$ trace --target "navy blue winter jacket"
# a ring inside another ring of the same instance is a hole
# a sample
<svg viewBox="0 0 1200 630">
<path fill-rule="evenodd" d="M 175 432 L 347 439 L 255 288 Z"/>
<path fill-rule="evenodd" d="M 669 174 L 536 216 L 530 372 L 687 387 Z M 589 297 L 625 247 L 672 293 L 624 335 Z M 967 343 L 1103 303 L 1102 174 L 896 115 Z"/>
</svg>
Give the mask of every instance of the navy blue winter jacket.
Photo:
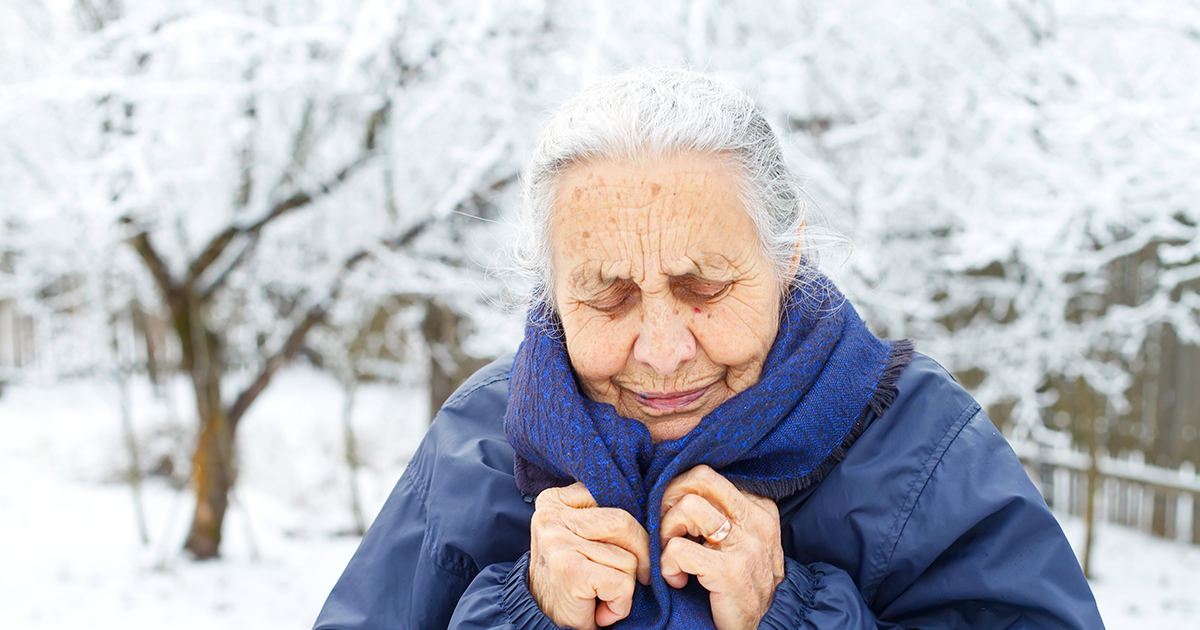
<svg viewBox="0 0 1200 630">
<path fill-rule="evenodd" d="M 976 402 L 934 360 L 918 355 L 898 380 L 899 396 L 883 415 L 873 419 L 839 465 L 818 485 L 778 502 L 787 572 L 761 628 L 859 629 L 892 628 L 1103 628 L 1094 598 L 1066 538 L 1014 454 Z M 513 480 L 513 452 L 502 432 L 511 360 L 508 356 L 479 371 L 449 399 L 329 597 L 315 624 L 315 630 L 382 630 L 426 628 L 555 628 L 531 597 L 526 582 L 533 497 L 521 495 Z"/>
</svg>

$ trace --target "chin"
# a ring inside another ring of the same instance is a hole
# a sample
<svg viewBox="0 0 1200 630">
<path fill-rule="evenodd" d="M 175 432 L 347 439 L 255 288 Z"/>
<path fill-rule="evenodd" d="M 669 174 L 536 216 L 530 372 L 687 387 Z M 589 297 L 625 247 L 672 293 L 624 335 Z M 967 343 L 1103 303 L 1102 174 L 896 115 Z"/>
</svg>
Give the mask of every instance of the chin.
<svg viewBox="0 0 1200 630">
<path fill-rule="evenodd" d="M 643 414 L 633 414 L 626 417 L 637 420 L 647 426 L 652 438 L 655 443 L 667 440 L 682 438 L 698 425 L 703 418 L 703 414 L 690 414 L 679 416 L 660 416 L 654 417 Z"/>
</svg>

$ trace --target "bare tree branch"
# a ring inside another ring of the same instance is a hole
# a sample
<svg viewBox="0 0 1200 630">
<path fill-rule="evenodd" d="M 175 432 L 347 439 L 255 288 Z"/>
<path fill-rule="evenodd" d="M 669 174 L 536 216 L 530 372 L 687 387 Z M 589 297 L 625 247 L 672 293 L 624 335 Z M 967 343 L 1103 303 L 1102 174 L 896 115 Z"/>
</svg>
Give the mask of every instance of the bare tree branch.
<svg viewBox="0 0 1200 630">
<path fill-rule="evenodd" d="M 225 267 L 217 277 L 212 280 L 207 286 L 198 291 L 202 302 L 207 302 L 219 288 L 225 285 L 233 271 L 240 267 L 256 248 L 258 241 L 257 235 L 251 237 L 239 252 L 232 262 Z"/>
<path fill-rule="evenodd" d="M 176 288 L 168 267 L 166 263 L 158 253 L 151 242 L 147 231 L 142 231 L 129 239 L 130 244 L 134 247 L 157 283 L 164 299 L 169 303 Z"/>
<path fill-rule="evenodd" d="M 384 104 L 373 112 L 368 121 L 364 146 L 368 150 L 376 150 L 377 136 L 380 129 L 386 126 L 388 116 L 390 112 L 391 102 L 389 98 Z"/>
<path fill-rule="evenodd" d="M 310 96 L 306 101 L 301 118 L 300 126 L 295 135 L 291 152 L 291 159 L 273 190 L 278 190 L 285 186 L 290 186 L 294 185 L 297 174 L 307 163 L 310 141 L 314 125 L 314 118 L 316 106 L 314 98 Z M 368 150 L 374 147 L 366 146 Z"/>
<path fill-rule="evenodd" d="M 360 263 L 371 256 L 370 250 L 363 249 L 350 256 L 343 262 L 341 271 L 324 299 L 311 306 L 304 316 L 296 325 L 281 348 L 268 359 L 252 383 L 240 393 L 231 408 L 228 416 L 232 426 L 235 426 L 240 418 L 267 386 L 277 371 L 296 355 L 303 348 L 306 335 L 317 324 L 323 320 L 330 306 L 337 298 L 346 277 Z M 407 246 L 436 221 L 435 217 L 429 216 L 396 236 L 380 242 L 393 251 Z"/>
<path fill-rule="evenodd" d="M 213 238 L 197 258 L 190 264 L 185 283 L 190 284 L 213 263 L 218 259 L 232 240 L 239 234 L 240 230 L 237 226 L 230 226 Z"/>
<path fill-rule="evenodd" d="M 231 408 L 228 417 L 234 427 L 240 418 L 267 386 L 277 371 L 291 359 L 303 348 L 306 335 L 317 324 L 323 320 L 331 304 L 335 301 L 347 275 L 359 264 L 371 256 L 370 250 L 362 249 L 350 256 L 343 262 L 341 271 L 324 299 L 311 306 L 304 316 L 296 325 L 281 348 L 268 359 L 252 383 L 240 393 Z M 407 229 L 395 237 L 382 241 L 383 245 L 393 250 L 408 246 L 418 236 L 435 222 L 435 218 L 430 216 Z"/>
<path fill-rule="evenodd" d="M 372 256 L 371 250 L 365 247 L 346 258 L 337 277 L 333 282 L 325 298 L 312 305 L 296 325 L 282 346 L 266 361 L 258 375 L 238 396 L 230 409 L 228 417 L 232 427 L 236 427 L 237 422 L 267 386 L 275 374 L 300 351 L 304 348 L 306 335 L 314 326 L 323 321 L 331 305 L 335 302 L 347 276 L 362 262 Z M 444 216 L 429 215 L 393 237 L 379 241 L 382 246 L 393 252 L 407 247 Z M 515 175 L 508 175 L 485 183 L 480 188 L 488 190 L 498 190 L 516 180 Z M 473 197 L 479 195 L 478 190 L 471 193 Z M 468 200 L 464 199 L 458 207 Z"/>
<path fill-rule="evenodd" d="M 249 236 L 253 239 L 247 247 L 252 250 L 256 243 L 258 234 L 271 222 L 295 210 L 305 207 L 314 201 L 330 194 L 356 172 L 368 163 L 375 155 L 373 151 L 364 151 L 360 156 L 337 172 L 334 176 L 310 190 L 297 192 L 288 198 L 277 203 L 259 220 L 247 226 L 234 225 L 227 228 L 215 237 L 189 268 L 186 283 L 193 283 L 223 254 L 234 238 L 240 235 Z M 244 262 L 249 252 L 243 252 L 231 262 L 231 266 L 218 275 L 219 284 L 216 280 L 203 291 L 208 296 L 223 283 L 232 269 Z"/>
<path fill-rule="evenodd" d="M 336 286 L 329 297 L 310 308 L 306 314 L 295 327 L 281 348 L 269 358 L 253 382 L 244 390 L 239 395 L 230 409 L 228 416 L 231 429 L 235 429 L 240 418 L 267 386 L 277 371 L 287 363 L 304 345 L 305 338 L 310 329 L 323 320 L 343 281 L 339 278 Z"/>
</svg>

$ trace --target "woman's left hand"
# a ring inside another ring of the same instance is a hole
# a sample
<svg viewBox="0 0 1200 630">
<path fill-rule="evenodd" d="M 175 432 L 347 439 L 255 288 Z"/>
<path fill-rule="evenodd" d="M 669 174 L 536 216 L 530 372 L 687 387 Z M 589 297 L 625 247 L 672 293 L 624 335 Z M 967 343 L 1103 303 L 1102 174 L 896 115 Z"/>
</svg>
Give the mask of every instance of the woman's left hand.
<svg viewBox="0 0 1200 630">
<path fill-rule="evenodd" d="M 689 574 L 695 575 L 703 587 L 709 591 L 713 618 L 717 630 L 740 630 L 757 627 L 771 604 L 776 587 L 785 577 L 778 508 L 773 501 L 739 490 L 709 466 L 700 465 L 674 479 L 663 495 L 661 528 L 662 544 L 661 571 L 666 582 L 677 589 L 687 584 Z"/>
</svg>

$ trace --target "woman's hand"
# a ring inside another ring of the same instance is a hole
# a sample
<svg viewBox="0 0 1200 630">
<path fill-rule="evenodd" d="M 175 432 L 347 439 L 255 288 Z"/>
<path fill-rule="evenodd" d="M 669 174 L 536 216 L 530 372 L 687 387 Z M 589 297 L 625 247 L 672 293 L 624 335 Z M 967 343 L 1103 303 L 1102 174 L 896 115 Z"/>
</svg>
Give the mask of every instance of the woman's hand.
<svg viewBox="0 0 1200 630">
<path fill-rule="evenodd" d="M 687 584 L 689 574 L 696 576 L 702 586 L 709 591 L 714 623 L 718 630 L 740 630 L 757 627 L 771 604 L 776 587 L 785 577 L 778 508 L 773 501 L 739 490 L 709 466 L 700 465 L 673 480 L 665 492 L 663 502 L 661 571 L 666 582 L 677 589 Z"/>
<path fill-rule="evenodd" d="M 578 482 L 568 487 L 547 489 L 538 496 L 531 524 L 531 555 L 529 569 L 529 584 L 532 595 L 544 613 L 557 625 L 587 630 L 612 624 L 629 615 L 636 580 L 647 585 L 650 577 L 649 540 L 645 529 L 626 511 L 614 508 L 600 508 L 584 485 Z"/>
</svg>

